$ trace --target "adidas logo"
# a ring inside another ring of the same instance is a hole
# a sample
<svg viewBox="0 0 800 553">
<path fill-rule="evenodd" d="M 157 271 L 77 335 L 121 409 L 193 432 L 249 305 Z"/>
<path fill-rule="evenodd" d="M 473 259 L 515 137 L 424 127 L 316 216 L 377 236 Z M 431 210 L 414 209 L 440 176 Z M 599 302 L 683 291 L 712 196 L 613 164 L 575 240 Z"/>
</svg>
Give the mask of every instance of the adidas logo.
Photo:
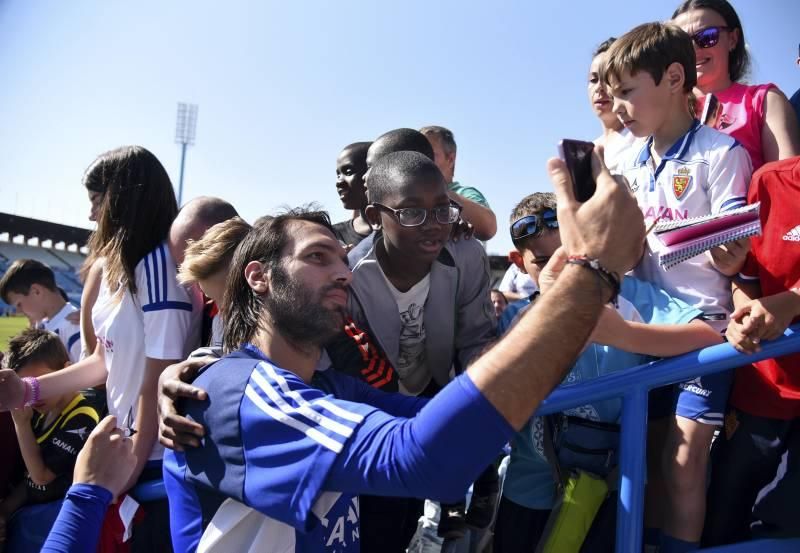
<svg viewBox="0 0 800 553">
<path fill-rule="evenodd" d="M 785 234 L 782 239 L 785 241 L 800 242 L 800 224 Z"/>
</svg>

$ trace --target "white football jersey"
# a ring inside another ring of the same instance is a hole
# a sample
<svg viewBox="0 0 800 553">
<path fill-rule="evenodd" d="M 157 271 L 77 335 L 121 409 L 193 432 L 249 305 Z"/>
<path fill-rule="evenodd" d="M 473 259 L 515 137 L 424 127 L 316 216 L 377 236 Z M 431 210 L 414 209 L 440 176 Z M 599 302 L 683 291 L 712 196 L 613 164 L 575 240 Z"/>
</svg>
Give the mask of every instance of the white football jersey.
<svg viewBox="0 0 800 553">
<path fill-rule="evenodd" d="M 137 291 L 133 295 L 126 285 L 112 293 L 104 277 L 92 314 L 92 318 L 98 341 L 103 346 L 108 376 L 106 384 L 109 413 L 117 417 L 118 427 L 132 428 L 136 419 L 137 404 L 143 382 L 146 358 L 166 360 L 183 360 L 199 345 L 202 308 L 202 297 L 195 287 L 185 288 L 176 281 L 177 268 L 165 242 L 138 262 L 135 273 Z M 157 442 L 150 459 L 160 459 L 164 450 Z"/>
<path fill-rule="evenodd" d="M 71 322 L 66 318 L 71 314 L 77 312 L 78 308 L 67 302 L 61 310 L 54 316 L 50 319 L 46 319 L 40 324 L 43 328 L 58 335 L 68 352 L 71 363 L 77 363 L 81 358 L 81 337 L 79 324 Z"/>
<path fill-rule="evenodd" d="M 632 150 L 631 156 L 621 168 L 641 208 L 648 228 L 656 219 L 663 221 L 680 220 L 726 211 L 744 206 L 752 170 L 751 158 L 744 147 L 731 137 L 695 121 L 692 127 L 666 153 L 657 167 L 651 155 L 652 136 L 641 148 Z M 672 295 L 703 311 L 709 318 L 708 322 L 721 331 L 726 325 L 728 316 L 732 309 L 730 279 L 713 268 L 706 252 L 665 271 L 658 265 L 658 239 L 651 233 L 647 236 L 648 246 L 641 262 L 634 271 L 634 276 L 653 283 Z"/>
</svg>

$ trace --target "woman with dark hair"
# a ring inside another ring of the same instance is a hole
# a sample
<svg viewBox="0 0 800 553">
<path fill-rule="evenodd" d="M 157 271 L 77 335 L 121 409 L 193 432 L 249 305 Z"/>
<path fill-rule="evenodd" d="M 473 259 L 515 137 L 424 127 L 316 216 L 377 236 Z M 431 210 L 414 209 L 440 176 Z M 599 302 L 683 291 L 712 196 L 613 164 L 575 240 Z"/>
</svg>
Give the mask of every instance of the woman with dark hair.
<svg viewBox="0 0 800 553">
<path fill-rule="evenodd" d="M 92 254 L 103 262 L 99 293 L 91 314 L 98 343 L 93 353 L 78 363 L 52 374 L 36 379 L 16 379 L 10 374 L 3 383 L 6 390 L 20 398 L 20 403 L 31 404 L 45 398 L 105 383 L 109 412 L 116 417 L 119 426 L 132 436 L 136 467 L 125 489 L 132 487 L 138 479 L 153 480 L 161 477 L 161 459 L 164 449 L 157 443 L 156 394 L 158 375 L 169 365 L 185 358 L 198 341 L 201 299 L 180 286 L 176 281 L 177 266 L 165 242 L 178 210 L 171 182 L 163 166 L 153 154 L 140 146 L 126 146 L 102 154 L 87 173 L 87 179 L 100 178 L 107 186 L 99 211 L 98 227 L 88 243 Z M 170 533 L 164 528 L 146 538 L 157 540 L 147 545 L 157 550 L 159 538 L 168 547 Z M 163 504 L 163 513 L 158 513 L 159 506 L 153 506 L 153 517 L 165 520 L 167 509 Z M 135 551 L 137 537 L 134 533 Z"/>
<path fill-rule="evenodd" d="M 672 15 L 672 20 L 692 37 L 696 54 L 697 84 L 695 92 L 698 98 L 696 114 L 703 114 L 707 102 L 710 113 L 701 121 L 737 139 L 751 155 L 754 171 L 767 162 L 800 155 L 800 131 L 790 103 L 785 96 L 774 84 L 748 85 L 742 83 L 749 69 L 750 62 L 740 19 L 728 0 L 685 0 Z M 706 98 L 715 96 L 719 107 L 714 106 L 715 102 Z"/>
<path fill-rule="evenodd" d="M 91 249 L 80 270 L 80 277 L 83 284 L 80 309 L 80 331 L 82 346 L 82 359 L 94 351 L 97 341 L 91 319 L 91 313 L 99 292 L 102 275 L 103 261 Z M 111 158 L 107 156 L 98 156 L 86 170 L 83 177 L 83 185 L 86 189 L 91 206 L 89 220 L 93 222 L 98 221 L 100 210 L 107 187 L 107 173 Z"/>
<path fill-rule="evenodd" d="M 612 109 L 612 100 L 601 77 L 602 70 L 606 57 L 606 53 L 616 39 L 611 37 L 600 44 L 593 53 L 588 78 L 588 94 L 592 109 L 601 122 L 602 134 L 594 140 L 595 144 L 604 146 L 604 160 L 611 173 L 615 170 L 622 159 L 622 155 L 636 140 L 629 130 L 624 127 L 619 119 Z"/>
</svg>

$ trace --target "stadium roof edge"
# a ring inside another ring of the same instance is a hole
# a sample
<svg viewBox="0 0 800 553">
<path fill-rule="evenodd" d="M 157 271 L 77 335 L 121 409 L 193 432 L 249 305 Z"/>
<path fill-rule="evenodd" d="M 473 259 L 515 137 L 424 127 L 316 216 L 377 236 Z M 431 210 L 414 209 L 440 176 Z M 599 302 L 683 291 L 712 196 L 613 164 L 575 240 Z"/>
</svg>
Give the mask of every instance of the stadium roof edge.
<svg viewBox="0 0 800 553">
<path fill-rule="evenodd" d="M 0 234 L 8 232 L 10 241 L 17 236 L 24 236 L 26 240 L 36 237 L 41 242 L 49 240 L 54 244 L 62 242 L 67 246 L 76 245 L 79 249 L 87 244 L 91 231 L 87 229 L 60 224 L 6 213 L 0 213 Z"/>
</svg>

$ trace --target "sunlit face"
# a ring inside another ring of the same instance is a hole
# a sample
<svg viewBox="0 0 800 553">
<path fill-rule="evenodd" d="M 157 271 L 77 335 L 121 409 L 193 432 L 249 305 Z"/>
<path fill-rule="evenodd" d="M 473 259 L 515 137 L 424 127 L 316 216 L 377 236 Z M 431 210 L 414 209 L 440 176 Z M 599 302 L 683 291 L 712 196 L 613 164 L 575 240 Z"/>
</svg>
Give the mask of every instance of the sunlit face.
<svg viewBox="0 0 800 553">
<path fill-rule="evenodd" d="M 495 312 L 497 318 L 500 318 L 503 312 L 508 305 L 508 301 L 502 293 L 493 290 L 491 293 L 491 299 Z"/>
<path fill-rule="evenodd" d="M 534 238 L 526 239 L 525 244 L 527 247 L 521 250 L 523 266 L 528 275 L 538 284 L 541 271 L 555 252 L 561 246 L 560 233 L 556 230 L 550 230 L 545 232 L 540 236 Z"/>
<path fill-rule="evenodd" d="M 345 251 L 331 232 L 318 224 L 305 221 L 291 221 L 287 230 L 290 237 L 285 247 L 278 267 L 270 268 L 269 287 L 265 300 L 267 311 L 278 329 L 286 336 L 300 343 L 323 345 L 343 328 L 347 305 L 349 286 L 352 276 L 349 268 Z"/>
<path fill-rule="evenodd" d="M 366 161 L 363 151 L 354 151 L 346 148 L 340 153 L 336 163 L 336 188 L 344 208 L 352 210 L 365 209 L 367 202 L 365 183 Z"/>
<path fill-rule="evenodd" d="M 45 309 L 43 302 L 42 290 L 38 284 L 33 284 L 30 288 L 27 295 L 14 292 L 7 292 L 8 303 L 14 307 L 18 312 L 23 314 L 33 321 L 40 321 L 46 317 Z"/>
<path fill-rule="evenodd" d="M 103 198 L 103 194 L 99 192 L 88 190 L 88 196 L 91 206 L 89 220 L 94 222 L 98 220 L 100 208 L 102 203 Z"/>
<path fill-rule="evenodd" d="M 697 87 L 705 93 L 717 90 L 720 83 L 728 84 L 729 80 L 729 53 L 735 48 L 739 38 L 739 29 L 729 30 L 725 19 L 717 12 L 708 8 L 690 10 L 681 14 L 674 19 L 674 23 L 691 36 L 712 27 L 720 28 L 718 44 L 707 48 L 700 48 L 693 38 L 693 43 L 696 57 Z"/>
<path fill-rule="evenodd" d="M 619 79 L 614 78 L 610 79 L 609 88 L 613 101 L 612 107 L 613 111 L 625 127 L 629 129 L 634 136 L 638 138 L 650 136 L 663 126 L 669 111 L 664 106 L 669 106 L 671 99 L 666 74 L 657 86 L 652 76 L 647 71 L 639 71 L 632 75 L 626 71 Z"/>
<path fill-rule="evenodd" d="M 444 149 L 441 139 L 437 135 L 431 134 L 427 134 L 426 136 L 432 147 L 434 154 L 434 161 L 448 184 L 452 182 L 454 177 L 455 153 L 447 154 Z"/>
<path fill-rule="evenodd" d="M 222 310 L 225 289 L 228 272 L 226 269 L 213 274 L 207 278 L 203 279 L 199 279 L 197 283 L 204 295 L 216 303 L 216 304 Z"/>
<path fill-rule="evenodd" d="M 606 53 L 604 52 L 594 57 L 589 70 L 588 83 L 587 87 L 589 100 L 592 108 L 597 117 L 602 119 L 609 116 L 615 117 L 612 111 L 612 101 L 606 89 L 606 84 L 600 80 L 600 70 L 606 58 Z"/>
<path fill-rule="evenodd" d="M 451 234 L 452 224 L 443 224 L 438 221 L 432 210 L 439 207 L 448 207 L 451 203 L 445 186 L 442 180 L 438 178 L 431 181 L 415 181 L 398 183 L 392 193 L 383 199 L 382 204 L 396 210 L 407 208 L 421 208 L 427 210 L 425 221 L 420 226 L 408 227 L 402 226 L 397 218 L 392 212 L 370 205 L 367 212 L 370 223 L 380 225 L 383 230 L 383 244 L 389 256 L 416 262 L 431 263 L 437 258 Z"/>
</svg>

